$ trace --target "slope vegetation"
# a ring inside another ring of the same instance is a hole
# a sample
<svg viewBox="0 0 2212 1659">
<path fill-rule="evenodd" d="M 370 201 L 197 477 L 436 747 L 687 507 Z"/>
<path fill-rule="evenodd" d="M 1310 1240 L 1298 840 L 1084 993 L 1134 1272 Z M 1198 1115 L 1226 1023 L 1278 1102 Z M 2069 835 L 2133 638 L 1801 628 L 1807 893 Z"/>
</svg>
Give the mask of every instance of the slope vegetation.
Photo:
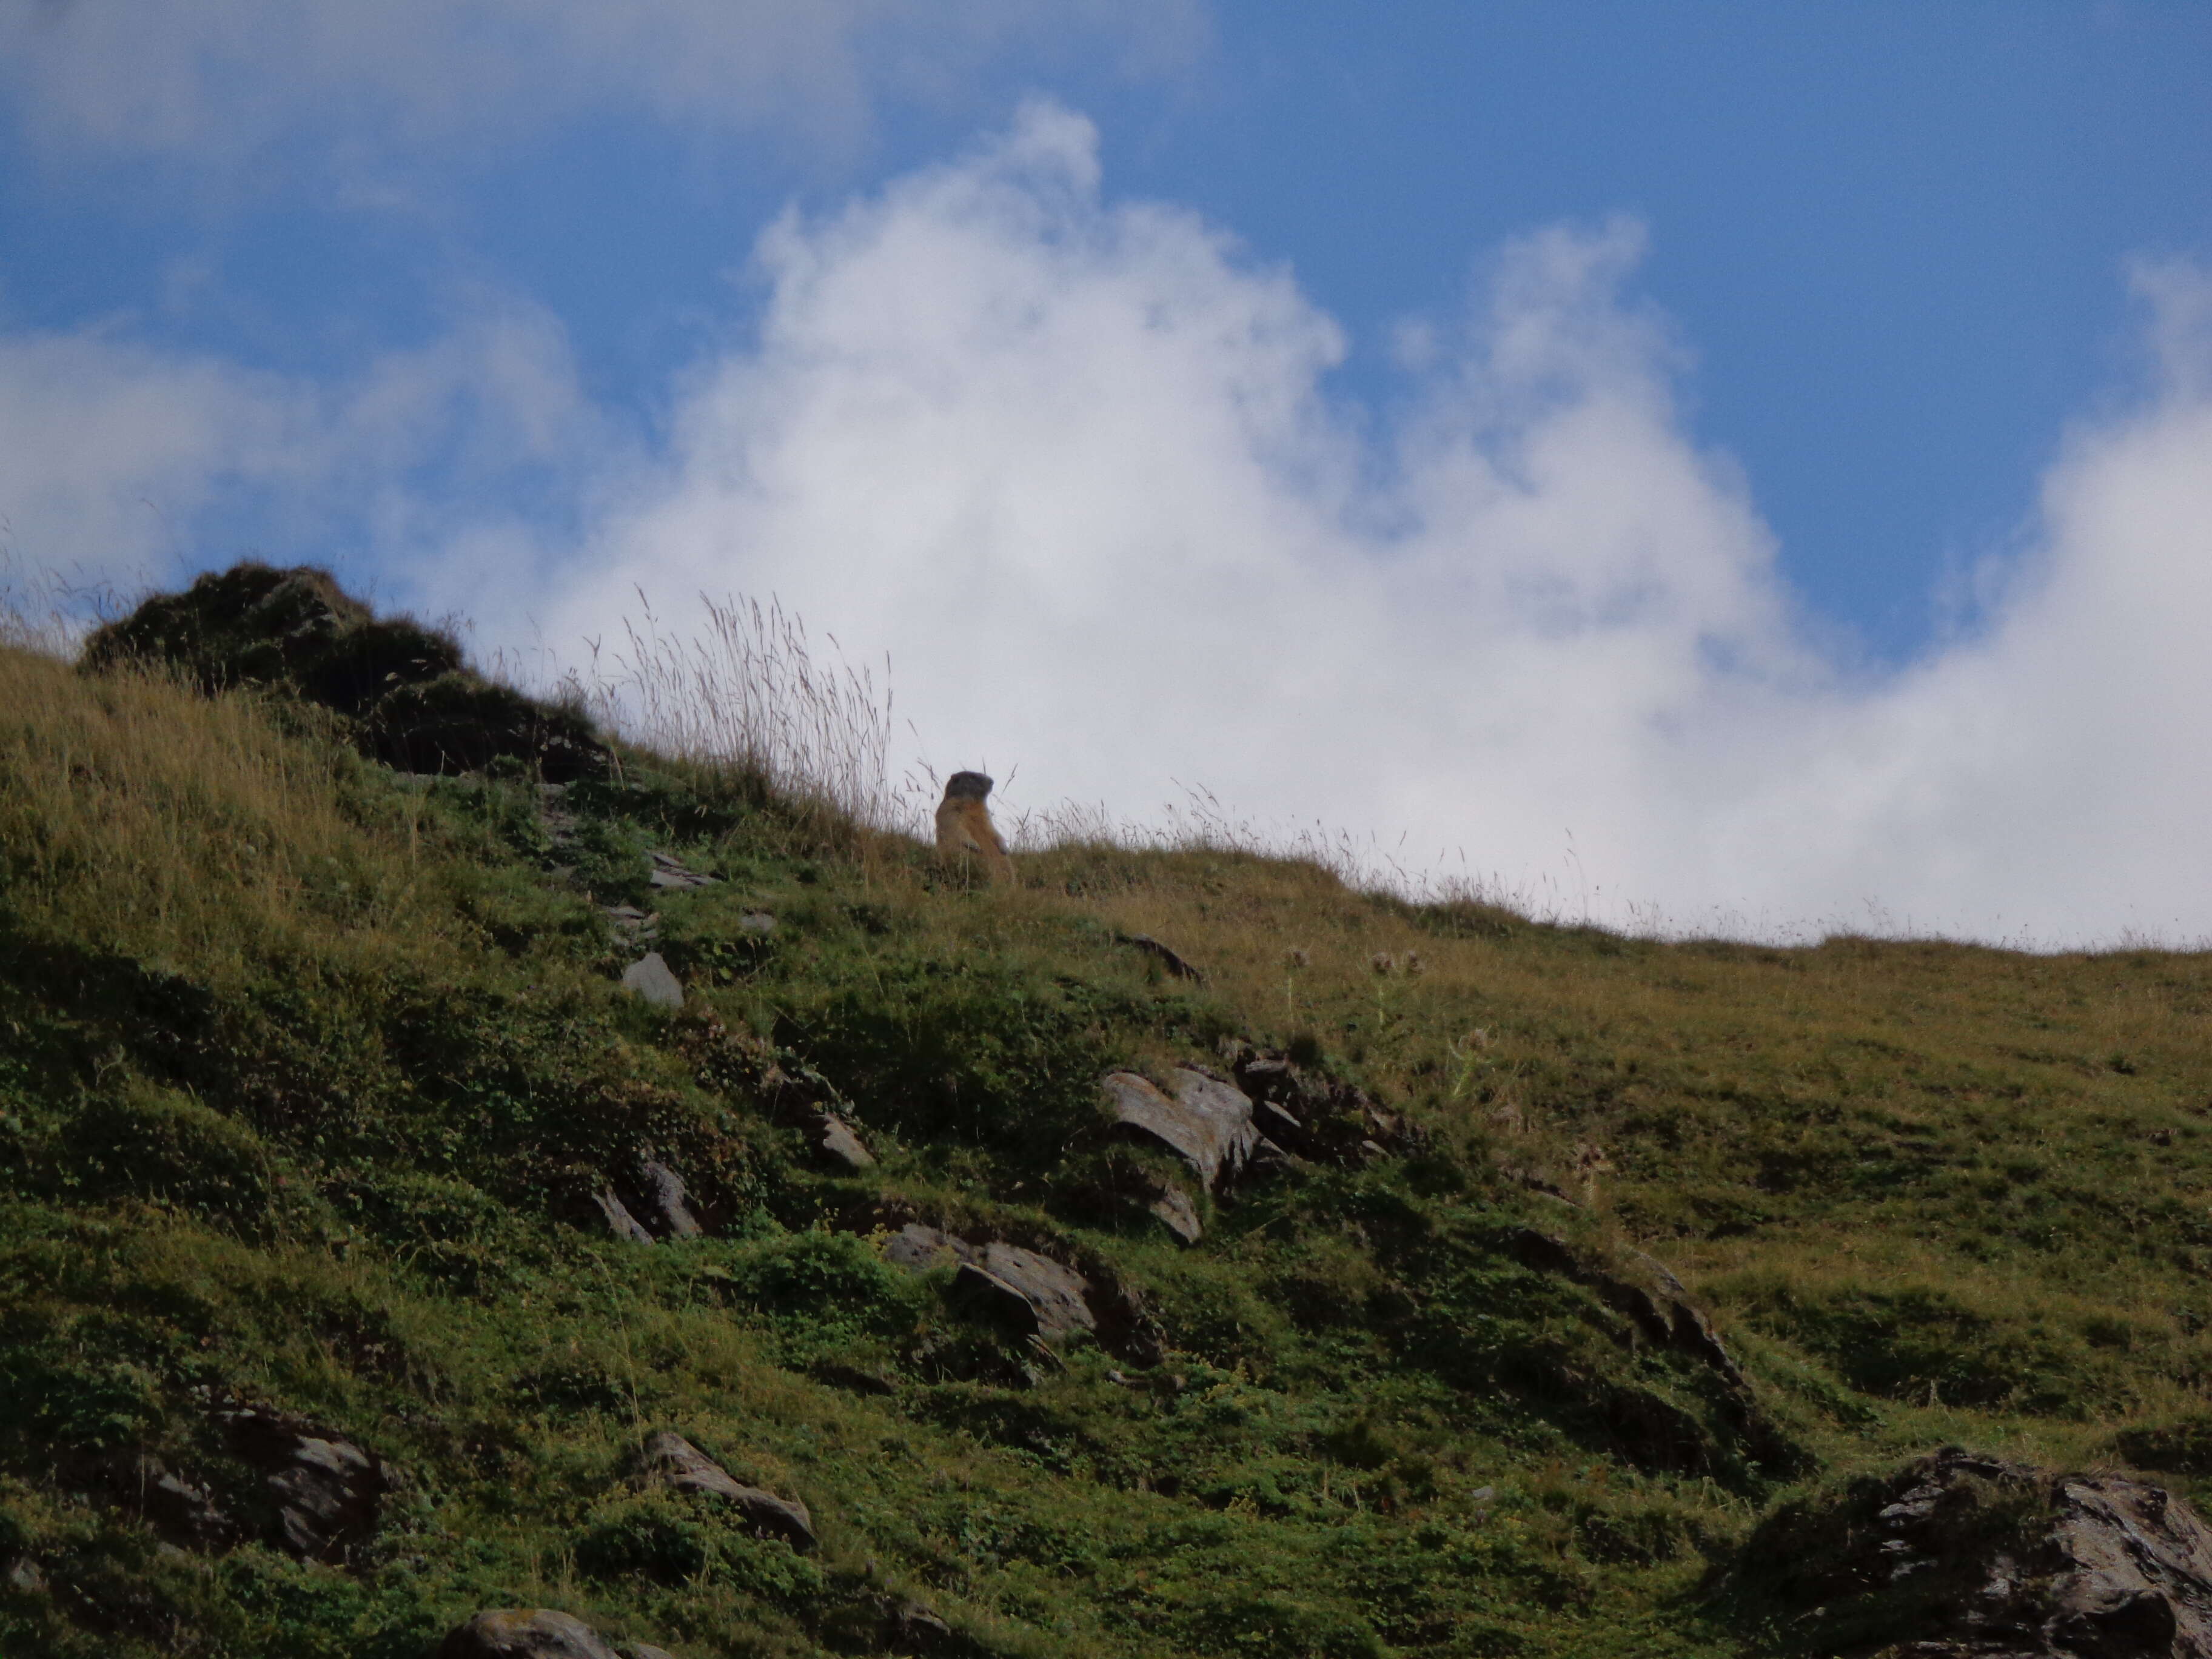
<svg viewBox="0 0 2212 1659">
<path fill-rule="evenodd" d="M 2142 951 L 2059 957 L 1843 938 L 1803 950 L 1653 943 L 1353 891 L 1316 866 L 1223 850 L 1058 847 L 995 890 L 741 775 L 602 744 L 574 709 L 542 709 L 417 649 L 417 678 L 331 675 L 416 637 L 319 588 L 276 644 L 135 618 L 76 664 L 0 651 L 0 1649 L 11 1655 L 424 1656 L 482 1609 L 550 1608 L 681 1656 L 921 1650 L 976 1655 L 1717 1655 L 1822 1649 L 1763 1592 L 1744 1540 L 1948 1443 L 2022 1464 L 2130 1463 L 2186 1497 L 2211 1470 L 2212 958 Z M 1115 1115 L 1110 1077 L 1250 1113 L 1218 1170 Z M 622 982 L 649 951 L 682 983 L 672 1007 Z M 263 604 L 286 572 L 224 590 Z"/>
</svg>

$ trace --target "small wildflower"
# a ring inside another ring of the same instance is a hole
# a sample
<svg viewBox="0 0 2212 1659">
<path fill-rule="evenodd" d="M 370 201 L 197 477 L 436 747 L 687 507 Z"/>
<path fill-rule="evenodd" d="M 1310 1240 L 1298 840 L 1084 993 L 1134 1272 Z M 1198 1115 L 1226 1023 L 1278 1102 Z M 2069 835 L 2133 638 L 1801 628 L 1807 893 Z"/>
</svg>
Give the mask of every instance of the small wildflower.
<svg viewBox="0 0 2212 1659">
<path fill-rule="evenodd" d="M 1376 952 L 1370 959 L 1370 967 L 1376 975 L 1389 975 L 1395 966 L 1395 958 L 1388 952 Z"/>
<path fill-rule="evenodd" d="M 1288 951 L 1286 957 L 1288 966 L 1295 969 L 1304 969 L 1310 965 L 1310 958 L 1308 951 L 1302 947 L 1294 947 Z"/>
<path fill-rule="evenodd" d="M 1418 976 L 1425 972 L 1425 964 L 1419 953 L 1408 951 L 1404 960 L 1404 971 L 1410 975 Z"/>
</svg>

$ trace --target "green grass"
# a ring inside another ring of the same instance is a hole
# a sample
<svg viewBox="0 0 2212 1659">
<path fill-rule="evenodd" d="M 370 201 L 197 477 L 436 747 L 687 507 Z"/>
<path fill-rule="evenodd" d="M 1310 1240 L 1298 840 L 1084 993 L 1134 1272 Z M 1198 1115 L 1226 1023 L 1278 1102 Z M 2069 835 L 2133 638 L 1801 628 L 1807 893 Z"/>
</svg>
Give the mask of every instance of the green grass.
<svg viewBox="0 0 2212 1659">
<path fill-rule="evenodd" d="M 479 1607 L 553 1605 L 688 1658 L 867 1650 L 884 1595 L 926 1601 L 974 1655 L 1736 1655 L 1763 1638 L 1709 1587 L 1762 1515 L 1948 1441 L 2053 1463 L 2135 1459 L 2186 1495 L 2208 1477 L 2212 1259 L 2212 958 L 2142 951 L 2053 957 L 1843 938 L 1806 950 L 1649 942 L 1353 892 L 1316 866 L 1224 850 L 1068 846 L 1024 859 L 1018 889 L 976 890 L 896 837 L 836 824 L 710 769 L 637 753 L 569 793 L 578 836 L 560 850 L 518 769 L 422 785 L 358 757 L 337 726 L 266 692 L 222 694 L 0 654 L 0 1650 L 14 1655 L 420 1656 Z M 1207 1234 L 1191 1249 L 1107 1192 L 1174 1166 L 1106 1137 L 1094 1090 L 1103 1071 L 1207 1059 L 1227 1036 L 1289 1049 L 1406 1117 L 1416 1138 L 1367 1164 L 1297 1170 L 1203 1204 Z M 299 1563 L 256 1537 L 222 1553 L 167 1546 L 117 1483 L 118 1462 L 153 1455 L 250 1524 L 265 1498 L 216 1428 L 229 1401 L 276 1405 L 372 1449 L 396 1474 L 375 1539 L 346 1566 Z M 963 1316 L 945 1281 L 887 1266 L 878 1242 L 911 1218 L 1047 1250 L 1140 1302 L 1160 1357 L 1123 1333 L 1044 1358 Z M 1528 1225 L 1617 1265 L 1644 1249 L 1681 1275 L 1753 1382 L 1768 1437 L 1747 1431 L 1712 1371 L 1649 1341 L 1596 1290 L 1527 1259 Z M 642 1437 L 666 1425 L 813 1512 L 823 1545 L 805 1558 L 625 1477 Z M 655 848 L 725 880 L 660 900 L 660 947 L 690 992 L 672 1017 L 618 992 L 626 947 L 592 901 L 639 900 Z M 648 1148 L 681 1170 L 711 1236 L 641 1249 L 609 1237 L 591 1199 Z M 880 1161 L 861 1178 L 817 1165 L 768 1079 L 771 1066 L 855 1123 Z M 1208 972 L 1194 985 L 1120 940 L 1160 937 Z"/>
</svg>

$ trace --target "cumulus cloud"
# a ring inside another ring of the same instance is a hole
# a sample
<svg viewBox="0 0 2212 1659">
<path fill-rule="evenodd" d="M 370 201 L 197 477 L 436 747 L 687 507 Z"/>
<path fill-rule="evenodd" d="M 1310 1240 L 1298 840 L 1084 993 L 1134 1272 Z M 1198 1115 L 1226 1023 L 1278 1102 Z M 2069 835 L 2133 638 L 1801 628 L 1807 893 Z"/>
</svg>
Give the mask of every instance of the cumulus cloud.
<svg viewBox="0 0 2212 1659">
<path fill-rule="evenodd" d="M 84 501 L 121 520 L 142 476 L 184 499 L 289 465 L 305 499 L 338 478 L 379 568 L 416 598 L 476 616 L 488 641 L 562 647 L 618 632 L 643 592 L 679 627 L 696 593 L 777 594 L 860 662 L 890 659 L 908 761 L 994 770 L 1018 808 L 1077 801 L 1152 823 L 1197 785 L 1259 824 L 1370 831 L 1410 870 L 1486 876 L 1537 902 L 1605 921 L 1787 935 L 1867 925 L 2040 943 L 2212 936 L 2212 888 L 2199 849 L 2212 802 L 2212 755 L 2191 733 L 2211 690 L 2212 280 L 2185 264 L 2139 272 L 2154 385 L 2063 437 L 2011 556 L 1973 623 L 1905 670 L 1875 676 L 1832 658 L 1797 615 L 1744 477 L 1689 435 L 1675 398 L 1688 353 L 1632 287 L 1643 234 L 1632 222 L 1539 231 L 1492 258 L 1461 314 L 1408 329 L 1407 398 L 1389 418 L 1345 407 L 1328 386 L 1346 342 L 1294 281 L 1188 211 L 1109 198 L 1085 120 L 1037 104 L 1000 138 L 823 217 L 787 216 L 757 250 L 767 298 L 756 335 L 686 374 L 653 441 L 623 441 L 582 398 L 550 321 L 503 310 L 337 394 L 246 382 L 210 365 L 103 358 L 76 420 L 133 431 L 137 470 L 88 475 L 39 510 L 58 526 Z M 481 427 L 477 479 L 542 481 L 557 511 L 497 511 L 470 479 L 426 478 L 426 464 Z M 17 385 L 35 355 L 0 357 L 0 411 L 35 406 Z M 38 488 L 25 462 L 0 491 Z"/>
<path fill-rule="evenodd" d="M 1092 131 L 1076 115 L 1039 105 L 1001 141 L 819 221 L 786 219 L 758 251 L 773 295 L 757 343 L 696 377 L 651 477 L 586 540 L 535 573 L 536 622 L 554 639 L 603 632 L 642 586 L 664 606 L 698 590 L 776 592 L 866 659 L 885 653 L 926 761 L 1018 770 L 1020 802 L 1097 801 L 1143 819 L 1197 784 L 1258 822 L 1371 830 L 1413 868 L 1462 868 L 1595 917 L 1768 932 L 1870 924 L 2039 939 L 2212 933 L 2212 895 L 2191 828 L 2212 805 L 2212 757 L 2181 737 L 2212 672 L 2201 624 L 2212 571 L 2212 429 L 2196 313 L 2205 283 L 2184 267 L 2148 274 L 2165 390 L 2144 407 L 2073 434 L 2051 470 L 2026 556 L 1978 628 L 1905 672 L 1872 683 L 1828 659 L 1799 624 L 1744 478 L 1687 436 L 1674 394 L 1686 357 L 1663 321 L 1622 296 L 1642 246 L 1635 224 L 1545 230 L 1502 252 L 1462 318 L 1427 326 L 1411 410 L 1379 436 L 1332 401 L 1325 380 L 1346 343 L 1293 281 L 1185 211 L 1103 198 Z"/>
<path fill-rule="evenodd" d="M 881 98 L 942 100 L 994 57 L 1013 50 L 1115 53 L 1138 72 L 1184 62 L 1204 32 L 1196 0 L 639 0 L 613 7 L 583 0 L 199 0 L 180 6 L 119 6 L 93 0 L 0 0 L 0 85 L 11 85 L 33 130 L 52 142 L 232 161 L 267 142 L 306 131 L 357 142 L 371 131 L 404 143 L 483 137 L 599 108 L 636 109 L 695 128 L 802 134 L 816 141 L 849 145 L 865 131 Z"/>
<path fill-rule="evenodd" d="M 217 356 L 152 347 L 102 331 L 0 334 L 0 562 L 18 585 L 127 595 L 148 584 L 173 584 L 208 562 L 252 553 L 332 562 L 368 583 L 380 562 L 495 544 L 508 560 L 533 557 L 546 534 L 569 535 L 592 491 L 624 478 L 635 442 L 583 399 L 559 325 L 525 303 L 480 301 L 430 344 L 384 354 L 344 383 L 327 385 L 241 368 Z M 485 499 L 544 498 L 549 511 L 485 518 Z M 574 465 L 591 457 L 592 477 L 579 483 Z"/>
</svg>

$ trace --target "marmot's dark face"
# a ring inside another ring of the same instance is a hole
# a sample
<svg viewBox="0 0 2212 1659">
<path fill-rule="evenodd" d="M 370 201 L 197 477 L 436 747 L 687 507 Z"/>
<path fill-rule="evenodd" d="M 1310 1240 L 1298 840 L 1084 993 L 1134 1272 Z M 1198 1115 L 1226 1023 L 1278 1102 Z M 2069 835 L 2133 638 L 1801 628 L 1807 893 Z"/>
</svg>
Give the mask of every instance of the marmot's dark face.
<svg viewBox="0 0 2212 1659">
<path fill-rule="evenodd" d="M 980 772 L 961 771 L 954 774 L 947 780 L 945 794 L 945 800 L 963 799 L 984 800 L 994 787 L 994 780 Z"/>
</svg>

